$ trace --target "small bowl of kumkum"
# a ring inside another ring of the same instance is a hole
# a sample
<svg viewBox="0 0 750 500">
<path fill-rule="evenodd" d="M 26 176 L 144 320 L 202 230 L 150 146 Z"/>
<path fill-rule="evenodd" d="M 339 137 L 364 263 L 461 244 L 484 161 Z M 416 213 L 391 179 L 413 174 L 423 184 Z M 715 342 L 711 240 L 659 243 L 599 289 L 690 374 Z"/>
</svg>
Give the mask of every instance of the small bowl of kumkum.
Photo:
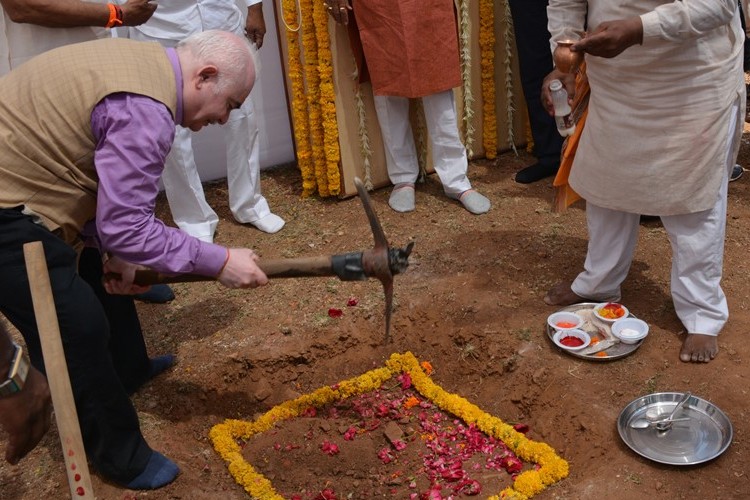
<svg viewBox="0 0 750 500">
<path fill-rule="evenodd" d="M 577 351 L 585 348 L 590 345 L 591 341 L 590 335 L 583 330 L 577 329 L 571 329 L 567 330 L 558 330 L 553 337 L 554 343 L 561 348 L 570 351 Z"/>
<path fill-rule="evenodd" d="M 618 320 L 627 317 L 629 313 L 628 309 L 623 305 L 615 302 L 599 303 L 593 308 L 593 312 L 596 318 L 609 324 L 613 323 Z"/>
</svg>

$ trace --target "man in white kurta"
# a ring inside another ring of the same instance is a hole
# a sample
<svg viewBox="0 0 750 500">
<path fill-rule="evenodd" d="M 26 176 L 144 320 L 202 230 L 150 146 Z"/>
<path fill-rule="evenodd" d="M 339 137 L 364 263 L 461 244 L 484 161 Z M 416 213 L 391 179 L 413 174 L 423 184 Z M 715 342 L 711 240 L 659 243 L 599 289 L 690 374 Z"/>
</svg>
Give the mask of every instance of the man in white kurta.
<svg viewBox="0 0 750 500">
<path fill-rule="evenodd" d="M 265 32 L 261 0 L 244 0 L 248 8 L 246 21 L 234 0 L 160 0 L 158 9 L 147 23 L 129 29 L 129 37 L 136 40 L 157 41 L 166 47 L 172 47 L 191 34 L 212 29 L 217 29 L 247 36 L 260 48 Z M 249 223 L 266 233 L 275 233 L 284 226 L 284 220 L 271 212 L 267 200 L 261 195 L 258 132 L 251 96 L 236 110 L 230 114 L 226 137 L 227 172 L 230 210 L 239 223 Z M 184 231 L 202 240 L 212 242 L 219 218 L 206 200 L 193 153 L 191 131 L 178 126 L 172 149 L 167 159 L 162 179 L 174 221 Z"/>
<path fill-rule="evenodd" d="M 572 283 L 560 283 L 549 291 L 544 301 L 554 306 L 589 300 L 618 300 L 633 257 L 641 214 L 659 215 L 672 245 L 671 291 L 677 315 L 688 333 L 679 356 L 682 361 L 709 362 L 718 352 L 717 336 L 728 319 L 727 301 L 720 285 L 722 267 L 728 179 L 738 151 L 745 97 L 742 61 L 744 34 L 741 28 L 737 0 L 634 0 L 626 3 L 603 0 L 549 0 L 549 27 L 553 42 L 567 28 L 588 29 L 588 35 L 575 47 L 584 52 L 591 91 L 588 115 L 569 180 L 571 187 L 587 201 L 589 244 L 584 270 Z M 566 76 L 554 70 L 545 82 Z M 573 91 L 571 76 L 567 77 L 566 86 Z M 549 91 L 545 92 L 549 110 Z"/>
</svg>

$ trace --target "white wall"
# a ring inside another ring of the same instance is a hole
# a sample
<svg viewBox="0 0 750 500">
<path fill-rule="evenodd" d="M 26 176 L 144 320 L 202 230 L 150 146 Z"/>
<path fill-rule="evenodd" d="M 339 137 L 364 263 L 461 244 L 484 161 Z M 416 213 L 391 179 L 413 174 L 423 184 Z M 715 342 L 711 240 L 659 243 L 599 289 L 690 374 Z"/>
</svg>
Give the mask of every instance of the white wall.
<svg viewBox="0 0 750 500">
<path fill-rule="evenodd" d="M 264 17 L 267 30 L 262 48 L 258 51 L 261 63 L 260 76 L 251 92 L 251 96 L 255 105 L 255 115 L 258 121 L 261 169 L 289 162 L 294 160 L 293 146 L 280 52 L 276 30 L 276 20 L 274 14 L 273 1 L 265 0 L 263 4 Z M 226 161 L 224 141 L 224 132 L 221 127 L 215 125 L 207 127 L 195 134 L 193 142 L 196 161 L 201 178 L 205 181 L 226 177 Z M 246 13 L 246 7 L 241 9 Z"/>
</svg>

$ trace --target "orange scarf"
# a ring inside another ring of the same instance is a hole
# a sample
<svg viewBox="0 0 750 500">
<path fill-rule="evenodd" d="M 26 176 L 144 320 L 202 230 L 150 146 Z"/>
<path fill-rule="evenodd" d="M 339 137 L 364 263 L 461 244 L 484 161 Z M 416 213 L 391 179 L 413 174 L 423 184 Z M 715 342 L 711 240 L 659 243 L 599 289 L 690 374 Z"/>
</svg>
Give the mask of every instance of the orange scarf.
<svg viewBox="0 0 750 500">
<path fill-rule="evenodd" d="M 567 137 L 563 145 L 560 166 L 553 183 L 555 190 L 553 202 L 553 212 L 562 212 L 582 198 L 567 184 L 580 138 L 585 125 L 587 115 L 590 90 L 586 73 L 586 67 L 585 62 L 580 65 L 576 80 L 576 92 L 572 107 L 572 113 L 576 128 L 573 134 Z"/>
</svg>

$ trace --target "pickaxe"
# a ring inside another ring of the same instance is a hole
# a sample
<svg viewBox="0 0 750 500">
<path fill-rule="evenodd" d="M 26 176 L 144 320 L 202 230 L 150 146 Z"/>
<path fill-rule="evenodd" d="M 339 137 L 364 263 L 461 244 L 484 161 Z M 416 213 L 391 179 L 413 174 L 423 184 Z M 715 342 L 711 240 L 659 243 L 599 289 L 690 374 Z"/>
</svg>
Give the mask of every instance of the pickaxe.
<svg viewBox="0 0 750 500">
<path fill-rule="evenodd" d="M 310 277 L 319 276 L 337 276 L 343 281 L 365 280 L 371 277 L 377 278 L 383 285 L 385 296 L 385 343 L 390 343 L 390 327 L 393 297 L 393 276 L 404 272 L 408 266 L 408 259 L 414 244 L 410 243 L 404 248 L 390 248 L 364 185 L 359 178 L 355 178 L 355 185 L 367 216 L 374 236 L 374 248 L 363 251 L 327 256 L 285 259 L 258 260 L 257 265 L 270 278 Z M 138 270 L 135 275 L 134 283 L 142 286 L 183 282 L 212 281 L 217 278 L 190 274 L 171 276 L 148 270 Z"/>
</svg>

